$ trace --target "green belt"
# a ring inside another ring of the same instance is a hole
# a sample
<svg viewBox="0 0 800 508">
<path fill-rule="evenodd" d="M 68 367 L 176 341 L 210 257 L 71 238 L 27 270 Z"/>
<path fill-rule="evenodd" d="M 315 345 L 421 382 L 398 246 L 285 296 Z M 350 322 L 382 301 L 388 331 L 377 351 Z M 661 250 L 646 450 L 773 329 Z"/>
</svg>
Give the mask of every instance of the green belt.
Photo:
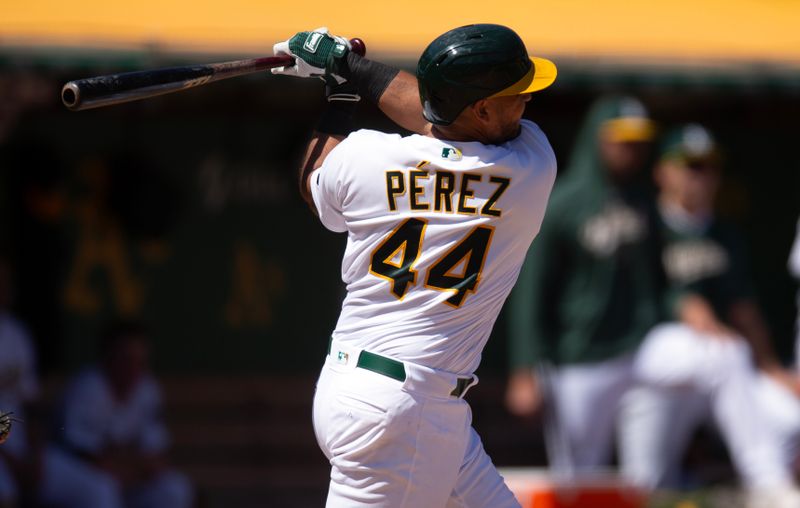
<svg viewBox="0 0 800 508">
<path fill-rule="evenodd" d="M 397 380 L 403 383 L 406 379 L 405 367 L 402 362 L 363 350 L 361 350 L 355 367 L 371 371 Z M 458 378 L 456 387 L 450 394 L 451 396 L 460 397 L 472 381 L 472 378 Z M 328 344 L 328 353 L 330 356 L 333 338 L 331 337 Z"/>
</svg>

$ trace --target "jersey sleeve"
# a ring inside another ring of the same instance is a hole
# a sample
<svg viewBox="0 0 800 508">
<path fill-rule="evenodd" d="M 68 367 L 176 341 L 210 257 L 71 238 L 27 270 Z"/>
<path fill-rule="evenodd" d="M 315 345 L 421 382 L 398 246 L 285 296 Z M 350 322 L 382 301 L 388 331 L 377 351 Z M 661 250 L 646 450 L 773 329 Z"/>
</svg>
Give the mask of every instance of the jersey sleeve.
<svg viewBox="0 0 800 508">
<path fill-rule="evenodd" d="M 345 197 L 346 183 L 345 178 L 346 172 L 347 154 L 350 150 L 351 141 L 349 136 L 340 143 L 327 155 L 321 167 L 315 170 L 310 176 L 310 185 L 312 197 L 320 220 L 325 227 L 334 232 L 343 232 L 347 231 L 346 221 L 343 212 L 343 204 Z"/>
</svg>

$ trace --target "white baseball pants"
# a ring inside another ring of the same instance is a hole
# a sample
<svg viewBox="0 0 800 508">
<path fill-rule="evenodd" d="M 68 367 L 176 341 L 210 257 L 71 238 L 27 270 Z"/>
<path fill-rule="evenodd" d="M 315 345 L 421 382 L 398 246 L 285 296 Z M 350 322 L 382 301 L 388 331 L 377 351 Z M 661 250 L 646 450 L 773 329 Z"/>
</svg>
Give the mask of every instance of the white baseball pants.
<svg viewBox="0 0 800 508">
<path fill-rule="evenodd" d="M 549 401 L 547 410 L 552 412 L 552 420 L 548 420 L 545 426 L 545 436 L 550 466 L 557 474 L 570 474 L 576 472 L 588 472 L 608 466 L 610 462 L 616 419 L 621 398 L 632 384 L 633 355 L 628 354 L 601 362 L 560 366 L 547 375 L 537 370 L 536 374 L 545 387 Z"/>
<path fill-rule="evenodd" d="M 778 442 L 770 428 L 758 395 L 759 375 L 751 362 L 749 346 L 741 339 L 729 340 L 703 335 L 683 324 L 670 323 L 657 326 L 646 338 L 637 355 L 634 370 L 638 384 L 624 398 L 621 410 L 619 431 L 620 460 L 623 473 L 642 487 L 651 488 L 675 486 L 681 458 L 692 432 L 698 423 L 710 412 L 726 443 L 733 462 L 745 485 L 753 489 L 772 489 L 789 487 L 792 483 L 789 469 L 779 450 Z"/>
<path fill-rule="evenodd" d="M 328 356 L 317 384 L 313 409 L 314 428 L 319 445 L 332 465 L 327 508 L 355 508 L 368 506 L 378 508 L 516 508 L 520 506 L 485 452 L 477 434 L 471 426 L 471 409 L 465 401 L 450 394 L 456 386 L 457 375 L 405 363 L 406 378 L 404 382 L 355 366 L 360 351 L 333 343 L 332 351 L 345 353 Z"/>
</svg>

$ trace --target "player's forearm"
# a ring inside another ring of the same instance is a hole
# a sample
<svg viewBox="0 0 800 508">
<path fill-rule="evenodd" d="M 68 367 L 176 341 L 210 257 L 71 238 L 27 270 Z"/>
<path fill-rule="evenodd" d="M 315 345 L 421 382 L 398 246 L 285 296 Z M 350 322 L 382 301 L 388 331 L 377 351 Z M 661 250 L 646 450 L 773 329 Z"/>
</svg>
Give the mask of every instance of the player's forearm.
<svg viewBox="0 0 800 508">
<path fill-rule="evenodd" d="M 432 125 L 423 118 L 417 80 L 413 75 L 401 70 L 385 90 L 378 103 L 379 108 L 394 122 L 405 129 L 420 134 L 428 134 Z"/>
<path fill-rule="evenodd" d="M 771 344 L 769 330 L 755 303 L 748 300 L 744 300 L 734 303 L 731 307 L 728 318 L 732 326 L 749 342 L 755 358 L 756 364 L 761 368 L 767 370 L 781 366 Z"/>
<path fill-rule="evenodd" d="M 358 91 L 361 96 L 374 103 L 394 122 L 405 129 L 420 134 L 425 134 L 430 131 L 430 124 L 423 118 L 418 86 L 416 78 L 411 74 L 385 64 L 367 59 L 352 53 L 348 55 L 347 63 L 357 84 Z"/>
<path fill-rule="evenodd" d="M 308 205 L 314 210 L 315 208 L 311 194 L 309 177 L 313 171 L 321 166 L 324 160 L 333 148 L 343 140 L 345 136 L 328 134 L 315 131 L 306 149 L 299 171 L 299 188 L 301 196 Z"/>
</svg>

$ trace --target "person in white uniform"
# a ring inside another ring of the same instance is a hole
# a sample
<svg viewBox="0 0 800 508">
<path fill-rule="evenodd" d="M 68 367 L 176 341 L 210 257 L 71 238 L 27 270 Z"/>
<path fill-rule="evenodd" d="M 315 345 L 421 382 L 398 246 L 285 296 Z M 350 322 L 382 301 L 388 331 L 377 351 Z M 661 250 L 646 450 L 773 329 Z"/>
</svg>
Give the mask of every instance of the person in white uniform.
<svg viewBox="0 0 800 508">
<path fill-rule="evenodd" d="M 661 257 L 667 281 L 665 300 L 666 313 L 674 319 L 656 327 L 647 335 L 633 363 L 637 387 L 625 396 L 620 419 L 620 459 L 623 472 L 643 488 L 680 488 L 680 463 L 691 433 L 703 418 L 711 416 L 724 437 L 733 462 L 744 483 L 761 501 L 777 492 L 796 502 L 791 474 L 788 444 L 781 447 L 770 423 L 774 396 L 765 395 L 771 390 L 783 391 L 791 404 L 796 405 L 797 378 L 781 366 L 771 347 L 768 330 L 759 310 L 748 278 L 743 243 L 733 227 L 714 216 L 713 205 L 721 173 L 720 153 L 708 129 L 692 123 L 678 128 L 666 135 L 654 176 L 659 189 L 658 204 L 663 251 Z M 772 504 L 768 506 L 798 506 L 791 504 Z"/>
<path fill-rule="evenodd" d="M 46 444 L 37 416 L 27 410 L 38 403 L 39 385 L 36 369 L 36 355 L 32 341 L 24 325 L 15 318 L 8 309 L 11 300 L 12 286 L 10 269 L 6 261 L 0 258 L 0 413 L 13 413 L 14 420 L 8 439 L 0 447 L 0 508 L 16 507 L 25 499 L 31 502 L 62 508 L 113 508 L 115 495 L 110 477 L 99 476 L 57 448 Z"/>
<path fill-rule="evenodd" d="M 0 507 L 15 506 L 20 495 L 15 473 L 22 466 L 20 462 L 28 450 L 28 438 L 24 422 L 27 418 L 25 406 L 33 402 L 38 395 L 38 383 L 35 364 L 35 354 L 32 347 L 32 342 L 26 329 L 10 312 L 8 308 L 11 297 L 11 275 L 7 263 L 0 259 L 0 353 L 0 409 L 0 413 L 11 413 L 16 420 L 12 426 L 12 432 L 5 443 L 0 448 Z"/>
<path fill-rule="evenodd" d="M 108 329 L 102 340 L 102 364 L 79 373 L 69 385 L 64 400 L 61 442 L 74 456 L 79 457 L 99 476 L 109 475 L 113 478 L 117 496 L 114 506 L 133 508 L 186 508 L 192 505 L 192 489 L 186 477 L 169 466 L 165 455 L 169 442 L 167 431 L 161 419 L 161 392 L 155 379 L 148 371 L 149 350 L 144 329 L 135 323 L 118 323 Z"/>
<path fill-rule="evenodd" d="M 515 281 L 528 248 L 539 229 L 556 173 L 556 160 L 547 139 L 535 123 L 521 119 L 531 94 L 550 85 L 556 77 L 555 65 L 544 59 L 529 56 L 522 40 L 511 29 L 496 25 L 471 25 L 448 31 L 430 43 L 418 62 L 417 77 L 346 52 L 347 42 L 321 31 L 304 32 L 276 46 L 276 52 L 293 54 L 299 64 L 277 71 L 297 75 L 326 74 L 330 107 L 317 128 L 301 171 L 301 193 L 327 229 L 348 234 L 341 272 L 347 291 L 314 398 L 313 421 L 318 443 L 332 465 L 327 507 L 473 507 L 500 508 L 520 506 L 487 456 L 471 423 L 471 411 L 463 396 L 478 381 L 474 374 L 494 322 Z M 399 125 L 417 134 L 406 136 L 367 130 L 349 132 L 343 111 L 362 95 L 371 99 Z"/>
</svg>

